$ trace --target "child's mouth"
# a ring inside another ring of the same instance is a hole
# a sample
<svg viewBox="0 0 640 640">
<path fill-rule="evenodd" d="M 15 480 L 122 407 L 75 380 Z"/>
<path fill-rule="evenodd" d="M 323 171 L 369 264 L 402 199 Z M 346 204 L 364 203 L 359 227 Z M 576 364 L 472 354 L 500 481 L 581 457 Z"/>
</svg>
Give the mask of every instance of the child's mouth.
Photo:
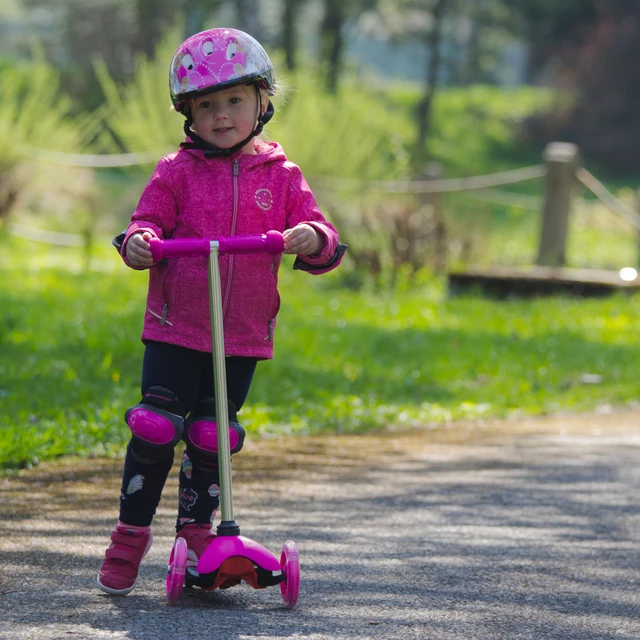
<svg viewBox="0 0 640 640">
<path fill-rule="evenodd" d="M 214 130 L 216 134 L 217 133 L 225 133 L 231 130 L 233 128 L 229 127 L 225 127 L 227 128 L 221 128 Z"/>
</svg>

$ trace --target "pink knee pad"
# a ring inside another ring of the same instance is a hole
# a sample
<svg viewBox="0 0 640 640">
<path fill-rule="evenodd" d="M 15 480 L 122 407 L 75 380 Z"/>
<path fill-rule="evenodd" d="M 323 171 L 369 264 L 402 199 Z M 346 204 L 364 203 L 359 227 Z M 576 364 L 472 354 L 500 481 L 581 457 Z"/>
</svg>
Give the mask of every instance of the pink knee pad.
<svg viewBox="0 0 640 640">
<path fill-rule="evenodd" d="M 186 439 L 198 449 L 207 453 L 218 453 L 217 428 L 215 420 L 204 418 L 200 418 L 189 424 L 187 432 Z M 238 423 L 230 422 L 229 427 L 229 436 L 231 453 L 235 453 L 241 450 L 245 435 L 245 431 Z"/>
<path fill-rule="evenodd" d="M 183 418 L 152 405 L 142 403 L 128 410 L 126 414 L 126 421 L 134 437 L 146 443 L 159 446 L 168 445 L 173 448 L 181 438 L 183 431 Z"/>
</svg>

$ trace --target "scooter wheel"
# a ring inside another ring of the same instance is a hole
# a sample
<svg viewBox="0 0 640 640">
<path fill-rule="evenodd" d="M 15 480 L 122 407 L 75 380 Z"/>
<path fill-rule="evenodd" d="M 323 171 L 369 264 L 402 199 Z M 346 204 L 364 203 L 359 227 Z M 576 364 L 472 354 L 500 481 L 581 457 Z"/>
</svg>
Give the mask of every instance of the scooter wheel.
<svg viewBox="0 0 640 640">
<path fill-rule="evenodd" d="M 169 605 L 176 605 L 181 596 L 186 572 L 187 556 L 187 544 L 185 539 L 180 537 L 176 539 L 170 556 L 166 580 L 166 594 Z"/>
<path fill-rule="evenodd" d="M 289 539 L 284 545 L 281 556 L 280 563 L 284 576 L 284 580 L 280 584 L 281 593 L 286 608 L 293 608 L 296 604 L 298 599 L 300 586 L 300 570 L 298 552 L 295 543 Z"/>
</svg>

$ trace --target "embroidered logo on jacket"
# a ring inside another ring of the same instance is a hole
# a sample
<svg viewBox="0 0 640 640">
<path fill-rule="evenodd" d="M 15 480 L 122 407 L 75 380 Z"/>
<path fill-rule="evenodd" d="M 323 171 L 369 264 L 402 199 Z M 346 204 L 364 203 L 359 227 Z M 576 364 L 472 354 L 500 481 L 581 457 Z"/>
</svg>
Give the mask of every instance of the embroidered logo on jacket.
<svg viewBox="0 0 640 640">
<path fill-rule="evenodd" d="M 266 211 L 271 209 L 272 205 L 273 197 L 271 191 L 267 188 L 261 188 L 255 191 L 255 198 L 256 202 L 260 208 Z"/>
</svg>

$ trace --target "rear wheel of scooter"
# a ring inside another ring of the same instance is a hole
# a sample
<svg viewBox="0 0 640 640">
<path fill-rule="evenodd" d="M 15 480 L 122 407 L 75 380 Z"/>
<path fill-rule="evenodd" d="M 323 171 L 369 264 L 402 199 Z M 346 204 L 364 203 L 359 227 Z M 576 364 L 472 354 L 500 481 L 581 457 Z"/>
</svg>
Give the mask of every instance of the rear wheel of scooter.
<svg viewBox="0 0 640 640">
<path fill-rule="evenodd" d="M 187 544 L 185 539 L 181 537 L 176 539 L 170 556 L 166 580 L 166 592 L 168 604 L 173 605 L 177 604 L 181 596 L 186 572 L 187 556 Z"/>
<path fill-rule="evenodd" d="M 280 563 L 285 579 L 280 584 L 281 593 L 286 608 L 293 608 L 297 602 L 300 588 L 300 571 L 298 553 L 295 543 L 289 539 L 284 545 L 281 556 Z"/>
</svg>

